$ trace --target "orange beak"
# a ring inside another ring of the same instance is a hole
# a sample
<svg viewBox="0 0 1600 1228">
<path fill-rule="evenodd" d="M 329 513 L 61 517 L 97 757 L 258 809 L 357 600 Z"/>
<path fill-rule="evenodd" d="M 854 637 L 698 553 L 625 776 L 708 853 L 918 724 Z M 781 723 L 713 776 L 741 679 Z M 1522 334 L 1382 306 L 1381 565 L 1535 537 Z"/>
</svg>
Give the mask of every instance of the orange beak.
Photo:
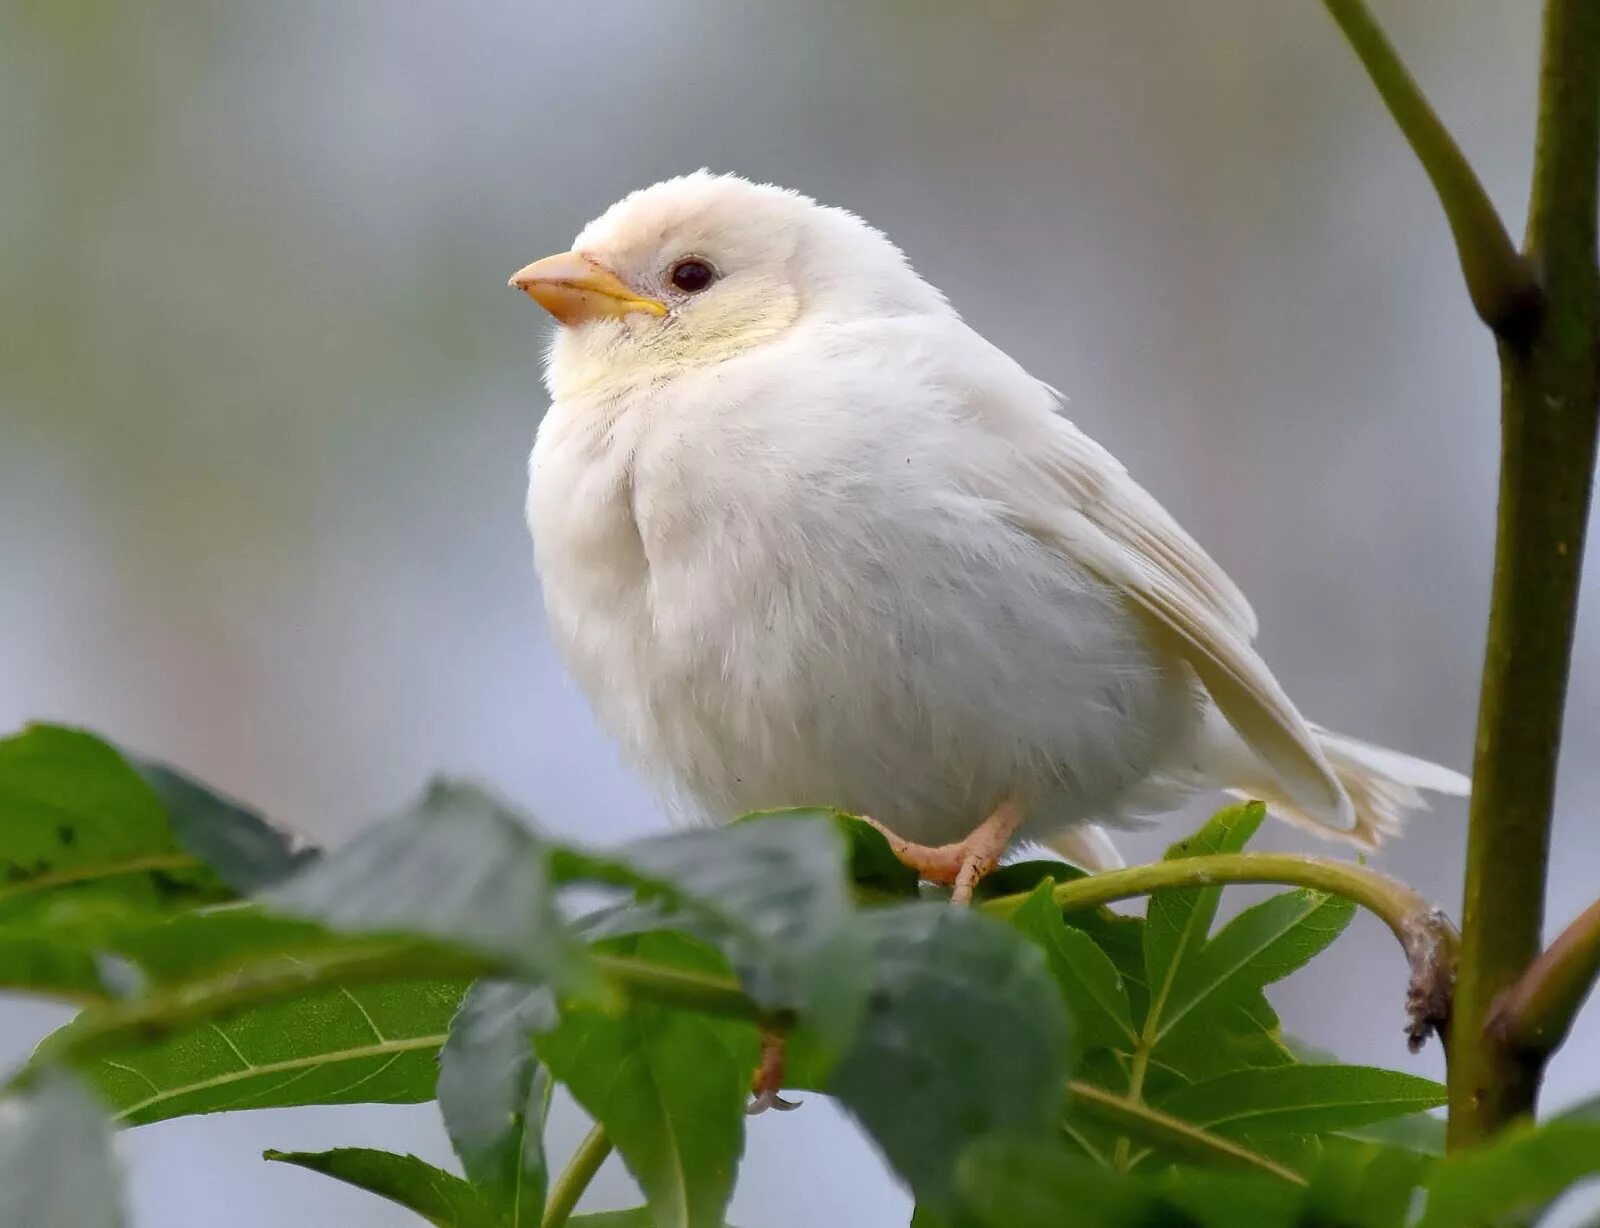
<svg viewBox="0 0 1600 1228">
<path fill-rule="evenodd" d="M 635 312 L 665 315 L 668 307 L 660 301 L 636 295 L 613 272 L 588 257 L 574 251 L 540 259 L 518 271 L 509 281 L 510 285 L 525 292 L 565 326 L 605 318 L 619 318 Z"/>
</svg>

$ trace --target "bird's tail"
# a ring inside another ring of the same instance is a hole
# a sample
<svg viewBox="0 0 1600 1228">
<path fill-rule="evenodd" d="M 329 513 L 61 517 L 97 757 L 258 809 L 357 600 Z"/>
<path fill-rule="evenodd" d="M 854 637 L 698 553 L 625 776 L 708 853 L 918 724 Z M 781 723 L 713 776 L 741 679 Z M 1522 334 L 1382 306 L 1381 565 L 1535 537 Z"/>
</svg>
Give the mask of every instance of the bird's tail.
<svg viewBox="0 0 1600 1228">
<path fill-rule="evenodd" d="M 1470 792 L 1470 780 L 1459 772 L 1310 724 L 1319 746 L 1353 806 L 1356 824 L 1350 831 L 1340 831 L 1288 801 L 1259 762 L 1243 776 L 1229 779 L 1231 793 L 1264 801 L 1273 816 L 1326 837 L 1344 838 L 1366 849 L 1377 848 L 1387 837 L 1400 831 L 1406 812 L 1429 807 L 1422 792 L 1464 797 Z"/>
</svg>

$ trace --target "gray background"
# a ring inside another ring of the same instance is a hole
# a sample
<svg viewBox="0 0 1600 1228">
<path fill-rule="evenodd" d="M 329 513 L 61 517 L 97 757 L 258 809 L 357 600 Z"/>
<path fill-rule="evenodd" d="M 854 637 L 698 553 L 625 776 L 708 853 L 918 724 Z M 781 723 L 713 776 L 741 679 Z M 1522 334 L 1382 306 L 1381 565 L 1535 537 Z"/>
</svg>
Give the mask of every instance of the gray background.
<svg viewBox="0 0 1600 1228">
<path fill-rule="evenodd" d="M 1313 1 L 748 4 L 747 0 L 609 3 L 158 2 L 3 0 L 0 78 L 0 728 L 38 717 L 80 722 L 180 764 L 333 842 L 402 801 L 436 768 L 482 775 L 561 831 L 603 843 L 659 826 L 659 811 L 595 729 L 548 647 L 521 517 L 525 455 L 544 403 L 538 375 L 546 321 L 503 282 L 525 260 L 563 248 L 584 221 L 626 190 L 703 164 L 795 186 L 884 226 L 978 328 L 1071 396 L 1073 417 L 1121 456 L 1236 576 L 1261 611 L 1264 652 L 1308 714 L 1326 724 L 1466 767 L 1488 590 L 1496 444 L 1496 374 L 1491 344 L 1472 317 L 1429 189 L 1330 21 Z M 367 1143 L 447 1156 L 431 1106 L 269 1112 L 160 1124 L 125 1138 L 138 1225 L 404 1224 L 405 1213 L 318 1177 L 259 1163 L 257 1149 Z M 1531 145 L 1537 6 L 1492 0 L 1389 0 L 1378 9 L 1519 231 Z M 734 1220 L 746 1226 L 903 1223 L 905 1199 L 847 1125 L 822 1104 L 754 1122 Z M 1291 1028 L 1345 1056 L 1438 1075 L 1438 1051 L 1409 1059 L 1400 1038 L 1401 961 L 1386 933 L 1360 918 L 1351 938 L 1276 995 Z M 1579 635 L 1549 914 L 1566 921 L 1595 891 L 1600 768 L 1591 752 L 1599 649 L 1591 591 Z M 1445 803 L 1378 860 L 1453 907 L 1460 887 L 1464 806 Z M 1600 1087 L 1600 1014 L 1592 1013 L 1550 1071 L 1552 1106 Z M 0 1022 L 1 1057 L 20 1056 L 62 1013 L 12 999 Z M 628 1202 L 626 1178 L 611 1165 L 592 1206 Z M 558 1158 L 583 1127 L 567 1110 L 556 1123 Z M 1176 833 L 1173 827 L 1128 842 L 1147 855 Z"/>
</svg>

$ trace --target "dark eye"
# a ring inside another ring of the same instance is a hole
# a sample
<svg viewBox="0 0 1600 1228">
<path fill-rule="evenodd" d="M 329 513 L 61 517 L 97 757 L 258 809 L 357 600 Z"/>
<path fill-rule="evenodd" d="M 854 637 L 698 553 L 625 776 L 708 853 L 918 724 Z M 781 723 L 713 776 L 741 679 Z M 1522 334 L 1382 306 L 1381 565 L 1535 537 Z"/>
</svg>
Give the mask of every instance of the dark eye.
<svg viewBox="0 0 1600 1228">
<path fill-rule="evenodd" d="M 716 279 L 716 271 L 709 263 L 701 259 L 690 257 L 678 261 L 671 267 L 669 278 L 673 286 L 679 290 L 691 294 L 697 293 L 709 287 Z"/>
</svg>

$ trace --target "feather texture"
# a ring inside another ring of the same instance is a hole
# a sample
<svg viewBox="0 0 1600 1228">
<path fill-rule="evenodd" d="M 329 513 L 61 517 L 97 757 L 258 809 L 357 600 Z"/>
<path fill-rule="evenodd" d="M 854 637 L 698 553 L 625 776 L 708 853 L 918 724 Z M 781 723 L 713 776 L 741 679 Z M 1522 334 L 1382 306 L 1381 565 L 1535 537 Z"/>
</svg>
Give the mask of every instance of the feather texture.
<svg viewBox="0 0 1600 1228">
<path fill-rule="evenodd" d="M 959 840 L 1005 798 L 1024 808 L 1023 838 L 1050 842 L 1076 860 L 1110 864 L 1116 853 L 1096 826 L 1170 808 L 1196 789 L 1242 789 L 1266 798 L 1284 818 L 1372 844 L 1422 801 L 1415 790 L 1462 791 L 1464 779 L 1444 769 L 1321 730 L 1305 722 L 1252 645 L 1257 618 L 1235 583 L 1117 461 L 1059 414 L 1055 394 L 968 327 L 883 235 L 852 215 L 776 188 L 701 173 L 635 193 L 584 230 L 576 247 L 638 295 L 658 298 L 665 312 L 603 317 L 559 330 L 546 375 L 554 399 L 533 451 L 528 509 L 551 635 L 603 721 L 689 817 L 716 820 L 770 806 L 826 804 L 870 814 L 922 844 Z M 675 294 L 667 270 L 687 253 L 713 264 L 719 279 L 701 294 Z"/>
</svg>

